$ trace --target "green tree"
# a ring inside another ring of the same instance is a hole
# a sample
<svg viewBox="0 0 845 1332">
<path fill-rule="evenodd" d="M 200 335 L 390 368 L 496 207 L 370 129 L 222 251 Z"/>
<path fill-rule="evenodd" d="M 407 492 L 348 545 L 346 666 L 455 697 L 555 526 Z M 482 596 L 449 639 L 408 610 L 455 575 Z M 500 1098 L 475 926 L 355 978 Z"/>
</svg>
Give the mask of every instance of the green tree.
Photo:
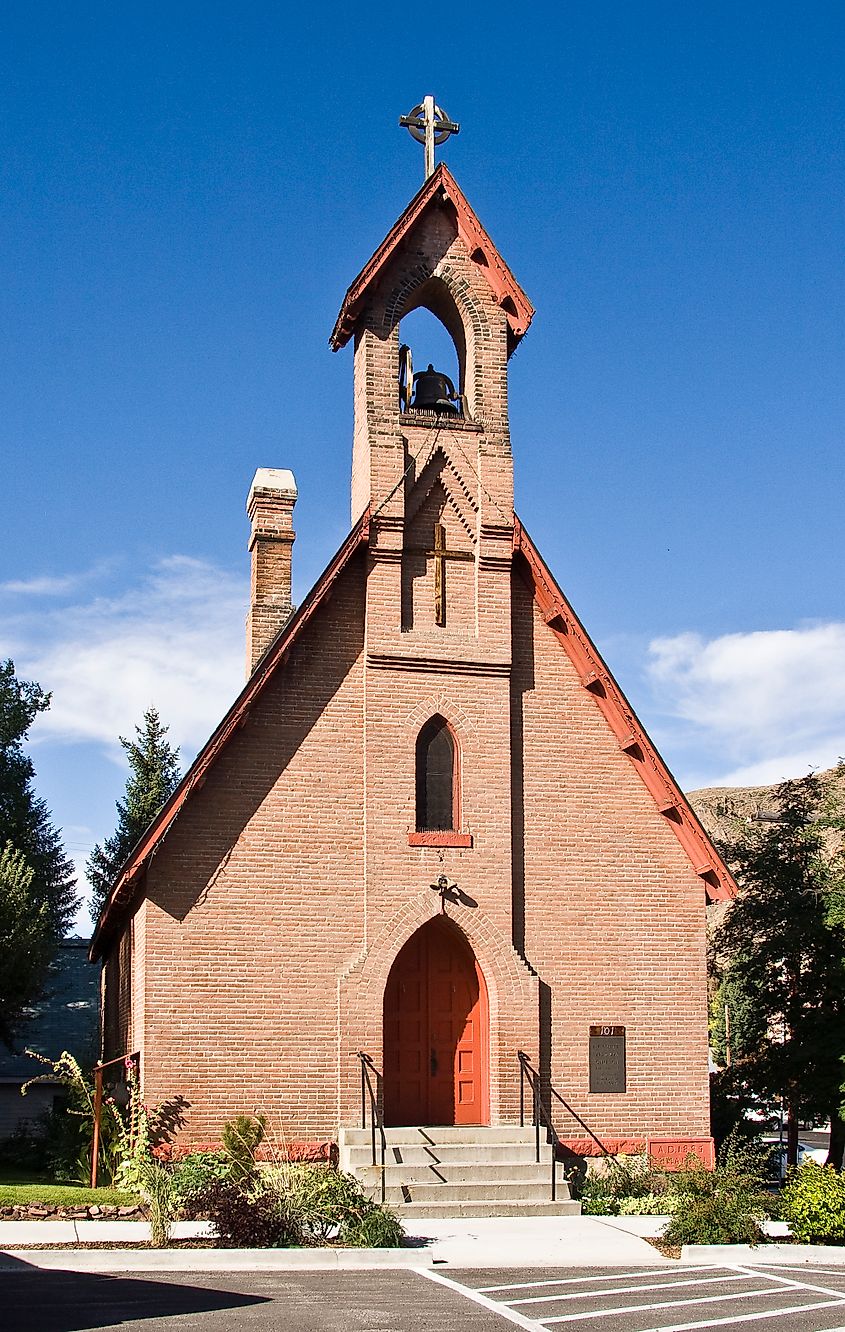
<svg viewBox="0 0 845 1332">
<path fill-rule="evenodd" d="M 789 1163 L 796 1163 L 799 1117 L 817 1121 L 830 1115 L 832 1124 L 841 1114 L 845 1092 L 845 930 L 835 910 L 840 885 L 836 857 L 831 854 L 822 813 L 825 791 L 817 776 L 782 783 L 775 791 L 778 822 L 750 828 L 738 842 L 725 849 L 742 890 L 714 937 L 718 985 L 715 1010 L 728 1005 L 732 1062 L 750 1090 L 762 1100 L 782 1099 L 787 1109 L 787 1145 Z"/>
<path fill-rule="evenodd" d="M 12 1045 L 16 1028 L 26 1007 L 40 991 L 55 945 L 47 904 L 34 905 L 32 891 L 35 874 L 22 853 L 7 843 L 0 851 L 0 1037 L 8 1047 Z"/>
<path fill-rule="evenodd" d="M 60 939 L 66 934 L 77 905 L 74 874 L 44 801 L 36 797 L 33 784 L 35 769 L 23 745 L 36 716 L 47 709 L 51 698 L 36 683 L 17 679 L 12 660 L 0 663 L 0 850 L 3 854 L 3 877 L 0 881 L 0 914 L 6 923 L 0 923 L 0 987 L 8 983 L 9 991 L 0 991 L 0 1007 L 7 1015 L 0 1024 L 0 1039 L 11 1041 L 14 1022 L 23 1007 L 38 995 L 46 968 Z M 37 927 L 29 942 L 32 958 L 16 956 L 21 947 L 20 911 L 28 911 Z"/>
<path fill-rule="evenodd" d="M 87 877 L 93 891 L 90 910 L 93 920 L 97 920 L 113 883 L 126 860 L 153 818 L 175 789 L 180 779 L 179 750 L 170 746 L 166 739 L 169 727 L 163 726 L 156 708 L 150 707 L 144 714 L 142 726 L 136 726 L 136 740 L 120 737 L 120 743 L 126 752 L 130 770 L 123 799 L 116 802 L 118 825 L 113 835 L 94 847 L 86 866 Z"/>
</svg>

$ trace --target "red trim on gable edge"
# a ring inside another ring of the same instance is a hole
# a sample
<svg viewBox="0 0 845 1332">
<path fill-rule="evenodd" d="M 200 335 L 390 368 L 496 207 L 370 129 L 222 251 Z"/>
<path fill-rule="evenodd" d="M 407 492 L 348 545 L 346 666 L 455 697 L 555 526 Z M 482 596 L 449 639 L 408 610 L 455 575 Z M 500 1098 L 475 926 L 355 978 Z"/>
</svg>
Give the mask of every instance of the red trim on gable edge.
<svg viewBox="0 0 845 1332">
<path fill-rule="evenodd" d="M 232 736 L 248 719 L 250 709 L 265 687 L 278 665 L 282 664 L 301 631 L 330 592 L 337 578 L 355 552 L 368 541 L 370 512 L 367 508 L 301 605 L 270 644 L 255 666 L 241 693 L 198 755 L 173 794 L 156 816 L 126 861 L 102 910 L 89 947 L 89 960 L 95 962 L 102 954 L 104 945 L 118 926 L 120 913 L 132 903 L 135 888 L 149 861 L 191 794 L 202 786 L 208 771 Z"/>
<path fill-rule="evenodd" d="M 576 670 L 583 687 L 592 697 L 616 736 L 622 750 L 635 768 L 687 854 L 697 875 L 704 880 L 707 901 L 732 899 L 737 893 L 736 883 L 640 722 L 588 634 L 560 589 L 518 517 L 514 514 L 514 550 L 522 556 L 529 582 L 542 617 L 563 647 Z"/>
<path fill-rule="evenodd" d="M 440 197 L 447 200 L 455 210 L 458 233 L 470 252 L 471 259 L 480 268 L 494 295 L 496 302 L 504 311 L 515 343 L 526 333 L 534 316 L 534 308 L 489 236 L 445 163 L 440 163 L 408 205 L 347 291 L 329 341 L 332 350 L 337 351 L 346 344 L 352 335 L 368 290 L 377 282 L 400 242 L 409 234 L 426 209 Z"/>
</svg>

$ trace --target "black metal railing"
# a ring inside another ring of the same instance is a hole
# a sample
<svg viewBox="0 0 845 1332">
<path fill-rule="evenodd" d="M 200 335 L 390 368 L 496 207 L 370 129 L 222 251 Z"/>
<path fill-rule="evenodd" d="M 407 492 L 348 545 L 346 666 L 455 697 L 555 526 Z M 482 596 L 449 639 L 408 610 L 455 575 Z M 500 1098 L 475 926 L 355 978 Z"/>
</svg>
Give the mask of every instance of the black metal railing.
<svg viewBox="0 0 845 1332">
<path fill-rule="evenodd" d="M 372 1165 L 380 1169 L 380 1188 L 381 1202 L 385 1203 L 386 1193 L 385 1164 L 386 1150 L 386 1139 L 384 1122 L 381 1110 L 379 1093 L 381 1078 L 371 1057 L 363 1051 L 357 1051 L 356 1056 L 360 1063 L 361 1077 L 361 1127 L 366 1131 L 368 1104 L 371 1135 Z M 379 1141 L 380 1154 L 377 1160 L 377 1136 Z"/>
<path fill-rule="evenodd" d="M 532 1120 L 535 1130 L 535 1161 L 540 1162 L 540 1146 L 541 1128 L 545 1128 L 551 1145 L 551 1200 L 556 1200 L 557 1177 L 556 1166 L 561 1145 L 559 1137 L 554 1125 L 550 1100 L 554 1098 L 581 1127 L 597 1145 L 602 1155 L 615 1161 L 615 1157 L 578 1113 L 551 1084 L 547 1083 L 548 1101 L 544 1097 L 540 1075 L 525 1052 L 519 1050 L 517 1054 L 520 1066 L 520 1126 L 525 1127 L 526 1101 L 526 1084 L 530 1091 Z"/>
</svg>

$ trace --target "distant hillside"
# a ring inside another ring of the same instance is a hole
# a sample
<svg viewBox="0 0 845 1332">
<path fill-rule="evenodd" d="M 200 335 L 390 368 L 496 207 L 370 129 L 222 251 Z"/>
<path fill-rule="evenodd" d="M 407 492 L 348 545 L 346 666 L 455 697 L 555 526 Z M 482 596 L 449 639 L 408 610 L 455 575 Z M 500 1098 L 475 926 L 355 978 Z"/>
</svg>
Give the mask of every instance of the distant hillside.
<svg viewBox="0 0 845 1332">
<path fill-rule="evenodd" d="M 776 815 L 775 786 L 705 788 L 687 793 L 689 801 L 709 835 L 718 843 L 733 840 L 749 822 L 765 822 Z M 838 767 L 818 774 L 819 778 L 838 801 L 841 809 L 845 812 L 845 769 Z M 833 833 L 832 840 L 840 840 Z"/>
</svg>

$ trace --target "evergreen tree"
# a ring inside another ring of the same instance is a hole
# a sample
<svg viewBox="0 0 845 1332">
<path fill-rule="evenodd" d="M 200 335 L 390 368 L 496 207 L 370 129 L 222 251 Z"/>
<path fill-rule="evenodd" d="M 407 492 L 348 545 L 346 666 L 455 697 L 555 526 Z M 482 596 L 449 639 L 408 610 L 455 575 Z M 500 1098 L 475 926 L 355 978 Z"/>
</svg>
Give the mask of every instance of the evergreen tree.
<svg viewBox="0 0 845 1332">
<path fill-rule="evenodd" d="M 136 740 L 120 737 L 120 742 L 127 754 L 130 770 L 123 799 L 116 802 L 118 825 L 113 835 L 94 847 L 86 866 L 87 877 L 94 893 L 90 909 L 93 920 L 97 920 L 110 890 L 121 868 L 153 818 L 175 789 L 180 779 L 179 750 L 171 747 L 166 739 L 169 727 L 163 726 L 156 708 L 151 707 L 145 712 L 142 726 L 136 726 Z"/>
<path fill-rule="evenodd" d="M 787 1109 L 788 1162 L 796 1163 L 799 1118 L 838 1120 L 845 1098 L 845 928 L 838 916 L 840 882 L 835 858 L 830 855 L 822 813 L 824 790 L 816 776 L 781 783 L 775 793 L 779 821 L 750 831 L 725 852 L 734 865 L 741 891 L 716 935 L 717 1009 L 729 1004 L 732 1063 L 751 1091 L 762 1100 L 782 1099 Z"/>
<path fill-rule="evenodd" d="M 37 997 L 48 964 L 73 917 L 77 904 L 72 866 L 63 849 L 58 831 L 53 827 L 44 801 L 36 797 L 33 789 L 34 767 L 23 746 L 35 716 L 49 707 L 50 697 L 36 683 L 16 679 L 13 661 L 0 662 L 0 851 L 3 860 L 0 881 L 0 1039 L 10 1042 L 15 1020 L 27 1003 Z M 28 913 L 33 932 L 25 931 L 22 920 Z"/>
</svg>

